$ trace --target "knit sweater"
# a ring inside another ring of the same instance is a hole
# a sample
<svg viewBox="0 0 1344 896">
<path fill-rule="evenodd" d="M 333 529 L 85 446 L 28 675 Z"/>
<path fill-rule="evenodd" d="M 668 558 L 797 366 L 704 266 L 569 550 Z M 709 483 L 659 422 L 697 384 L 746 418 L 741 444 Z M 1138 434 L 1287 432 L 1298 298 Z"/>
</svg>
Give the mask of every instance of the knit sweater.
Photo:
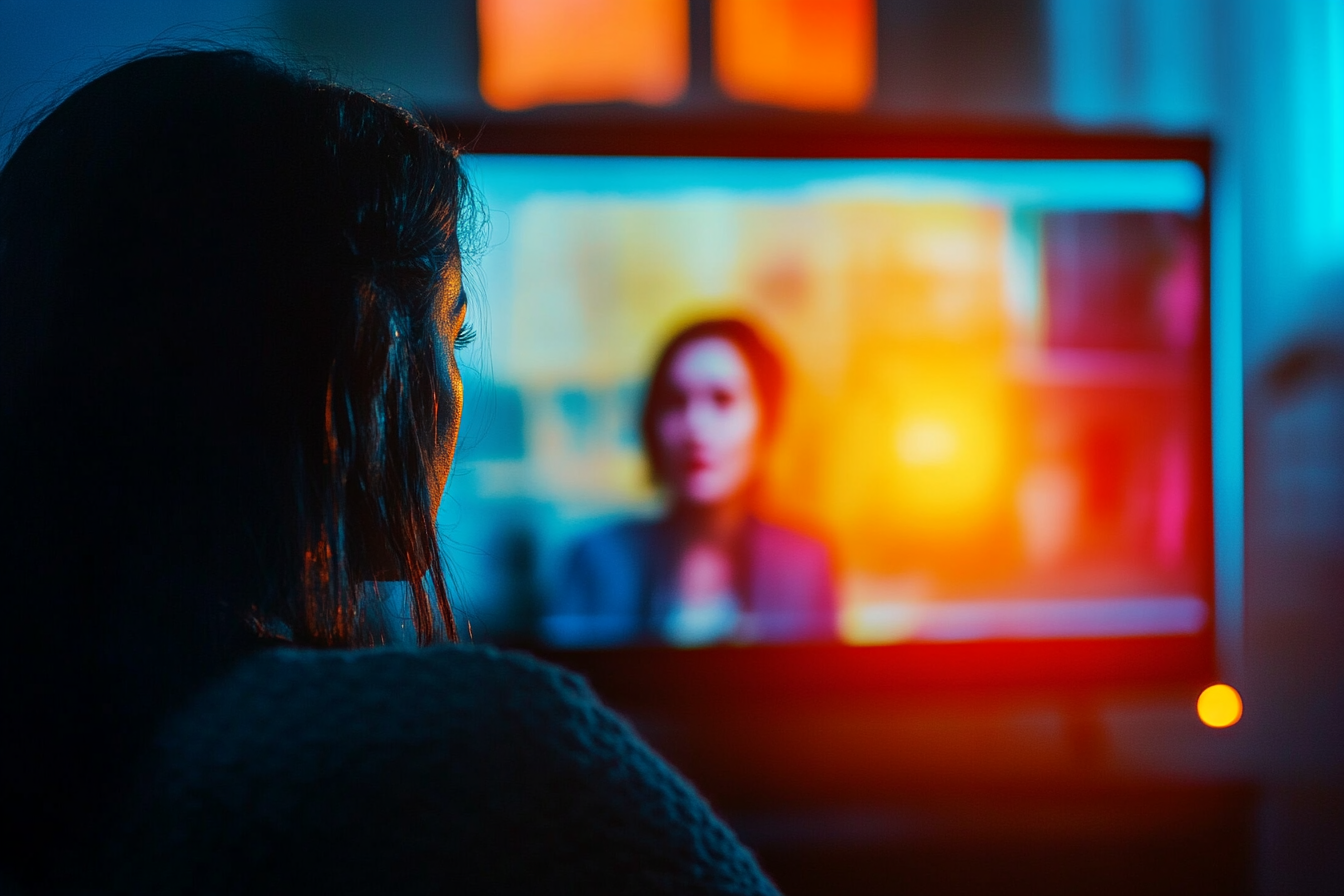
<svg viewBox="0 0 1344 896">
<path fill-rule="evenodd" d="M 157 742 L 100 876 L 118 892 L 146 894 L 430 894 L 453 893 L 614 894 L 778 894 L 749 853 L 686 781 L 595 698 L 581 678 L 526 656 L 478 647 L 456 646 L 424 650 L 331 651 L 276 649 L 252 657 L 206 689 L 168 724 Z"/>
</svg>

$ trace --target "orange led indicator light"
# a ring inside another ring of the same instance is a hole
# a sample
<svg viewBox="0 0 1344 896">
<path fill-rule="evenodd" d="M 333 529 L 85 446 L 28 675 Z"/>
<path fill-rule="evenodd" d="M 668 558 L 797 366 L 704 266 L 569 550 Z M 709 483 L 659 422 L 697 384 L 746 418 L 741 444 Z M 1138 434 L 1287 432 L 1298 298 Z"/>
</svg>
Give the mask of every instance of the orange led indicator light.
<svg viewBox="0 0 1344 896">
<path fill-rule="evenodd" d="M 1225 728 L 1236 724 L 1242 716 L 1243 706 L 1241 696 L 1235 688 L 1225 684 L 1215 684 L 1205 689 L 1200 695 L 1197 702 L 1197 710 L 1200 720 L 1209 727 L 1218 728 Z"/>
</svg>

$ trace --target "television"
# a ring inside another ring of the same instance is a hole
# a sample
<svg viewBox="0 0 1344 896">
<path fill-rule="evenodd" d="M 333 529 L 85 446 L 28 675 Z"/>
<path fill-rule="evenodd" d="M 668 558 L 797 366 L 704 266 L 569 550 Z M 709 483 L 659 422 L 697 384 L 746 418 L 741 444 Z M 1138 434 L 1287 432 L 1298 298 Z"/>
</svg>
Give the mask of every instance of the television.
<svg viewBox="0 0 1344 896">
<path fill-rule="evenodd" d="M 945 686 L 1063 686 L 1207 679 L 1215 666 L 1207 141 L 1192 139 L 1054 133 L 937 135 L 803 118 L 778 122 L 493 123 L 482 128 L 465 163 L 485 224 L 469 248 L 465 279 L 478 339 L 458 355 L 466 383 L 464 430 L 440 522 L 455 569 L 463 628 L 473 640 L 522 645 L 586 673 L 615 699 L 660 701 L 739 693 L 825 696 Z M 711 416 L 718 401 L 749 401 L 756 426 L 727 512 L 690 492 L 732 459 L 731 448 L 684 447 L 698 389 Z M 745 383 L 745 399 L 725 398 L 694 378 L 717 358 Z M 779 365 L 778 383 L 765 391 L 760 366 L 724 326 L 745 328 Z M 695 338 L 658 362 L 670 339 L 697 326 Z M 675 411 L 683 443 L 666 442 Z"/>
</svg>

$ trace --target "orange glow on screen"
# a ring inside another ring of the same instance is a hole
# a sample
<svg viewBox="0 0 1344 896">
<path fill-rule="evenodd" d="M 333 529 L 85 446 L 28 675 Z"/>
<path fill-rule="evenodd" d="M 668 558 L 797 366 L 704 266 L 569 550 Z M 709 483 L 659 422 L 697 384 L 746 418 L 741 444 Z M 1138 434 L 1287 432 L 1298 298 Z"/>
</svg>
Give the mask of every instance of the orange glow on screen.
<svg viewBox="0 0 1344 896">
<path fill-rule="evenodd" d="M 688 15 L 685 0 L 477 0 L 481 58 L 479 84 L 482 97 L 496 109 L 515 110 L 546 104 L 630 101 L 646 104 L 667 104 L 685 92 L 689 63 Z"/>
<path fill-rule="evenodd" d="M 976 377 L 973 372 L 946 369 L 924 373 L 903 400 L 893 431 L 893 489 L 888 498 L 892 511 L 934 530 L 942 530 L 983 515 L 1002 488 L 1007 423 L 999 392 L 986 376 Z"/>
<path fill-rule="evenodd" d="M 717 75 L 724 90 L 735 99 L 803 109 L 846 111 L 863 108 L 872 89 L 875 69 L 875 6 L 872 0 L 715 0 L 713 8 L 714 56 Z"/>
<path fill-rule="evenodd" d="M 1200 719 L 1205 725 L 1215 728 L 1225 728 L 1236 724 L 1242 716 L 1243 706 L 1241 697 L 1235 688 L 1225 684 L 1215 684 L 1205 689 L 1200 695 L 1197 702 L 1197 711 Z"/>
</svg>

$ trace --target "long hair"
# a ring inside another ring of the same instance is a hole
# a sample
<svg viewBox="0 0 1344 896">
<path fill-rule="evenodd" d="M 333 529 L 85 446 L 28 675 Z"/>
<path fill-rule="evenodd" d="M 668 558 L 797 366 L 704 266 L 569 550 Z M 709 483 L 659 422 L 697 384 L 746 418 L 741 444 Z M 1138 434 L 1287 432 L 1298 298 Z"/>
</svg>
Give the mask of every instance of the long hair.
<svg viewBox="0 0 1344 896">
<path fill-rule="evenodd" d="M 72 800 L 98 788 L 169 705 L 265 635 L 314 646 L 363 646 L 383 639 L 376 619 L 360 601 L 361 582 L 406 581 L 420 644 L 457 638 L 433 519 L 435 466 L 460 406 L 438 324 L 460 283 L 459 224 L 470 217 L 470 196 L 454 147 L 409 112 L 241 51 L 169 51 L 127 63 L 76 90 L 29 132 L 0 172 L 0 457 L 8 535 L 0 543 L 5 579 L 4 687 L 27 742 L 7 745 L 2 800 L 56 831 L 74 809 L 43 792 L 59 777 Z M 92 732 L 103 741 L 81 745 L 109 756 L 83 770 L 49 768 L 69 757 L 49 745 Z"/>
</svg>

